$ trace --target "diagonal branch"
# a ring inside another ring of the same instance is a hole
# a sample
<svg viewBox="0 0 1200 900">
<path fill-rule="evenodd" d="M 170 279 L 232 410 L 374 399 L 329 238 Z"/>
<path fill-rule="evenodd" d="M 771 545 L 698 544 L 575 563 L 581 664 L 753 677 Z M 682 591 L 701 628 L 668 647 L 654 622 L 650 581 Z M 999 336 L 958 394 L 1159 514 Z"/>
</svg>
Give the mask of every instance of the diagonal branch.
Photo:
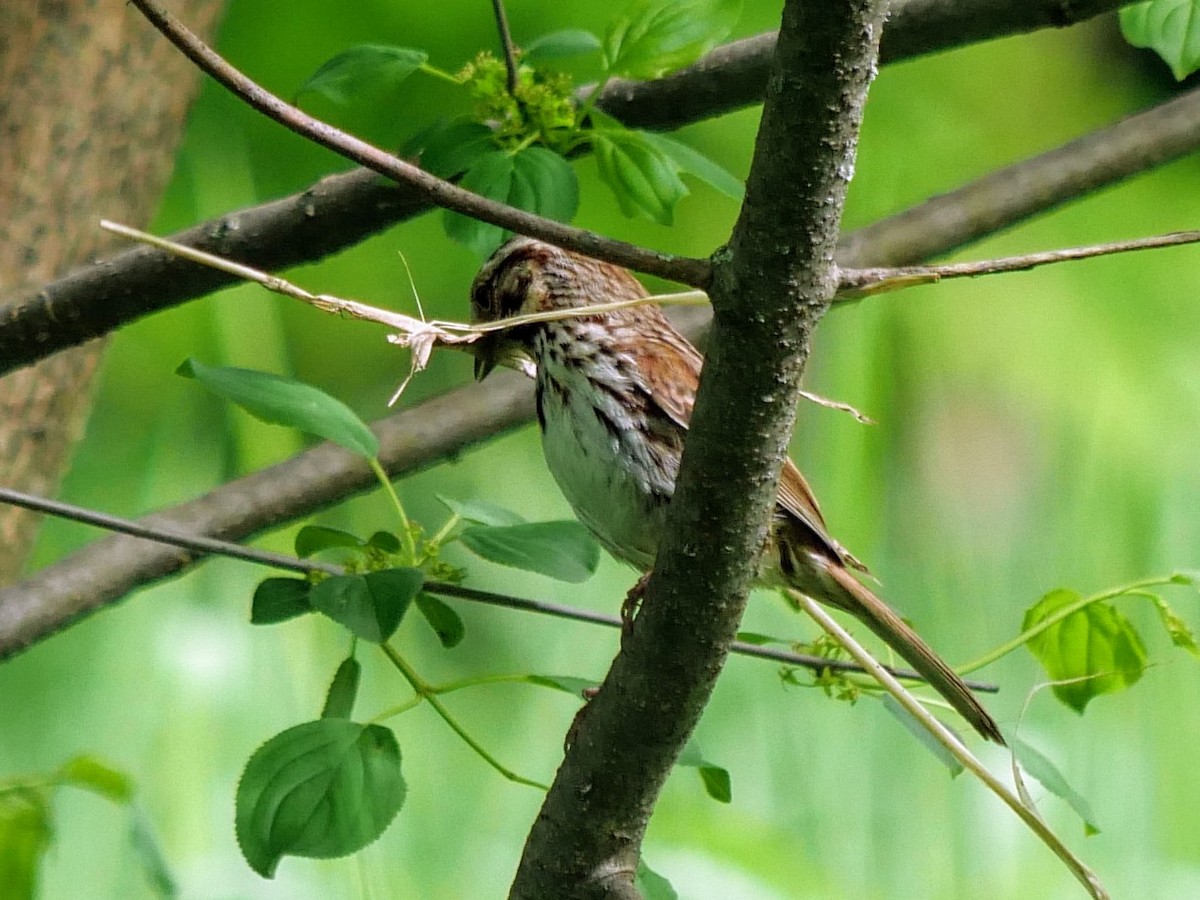
<svg viewBox="0 0 1200 900">
<path fill-rule="evenodd" d="M 891 219 L 847 238 L 841 259 L 844 265 L 897 265 L 919 261 L 1200 147 L 1200 91 L 1195 91 L 1043 155 L 1012 166 L 976 183 L 972 203 L 959 191 L 944 196 L 941 210 L 923 204 L 910 211 L 911 229 L 897 228 Z M 102 335 L 143 316 L 195 299 L 232 283 L 228 276 L 195 267 L 147 248 L 135 248 L 69 274 L 32 294 L 0 304 L 0 375 Z M 175 241 L 271 272 L 318 260 L 431 208 L 411 187 L 386 183 L 368 169 L 326 177 L 301 193 L 229 214 L 174 235 Z M 736 97 L 738 106 L 760 100 L 770 54 L 758 46 L 774 34 L 726 44 L 689 69 L 653 82 L 612 82 L 599 105 L 609 114 L 643 127 L 664 128 L 721 114 L 725 97 Z M 972 13 L 984 0 L 967 3 L 908 2 L 893 13 L 884 44 L 897 60 L 909 53 L 957 46 L 956 34 L 979 40 L 1046 24 L 1070 24 L 1116 3 L 1073 3 L 1065 10 L 1050 0 L 1003 4 L 986 0 L 987 6 L 1007 7 L 1008 21 L 993 13 L 981 19 Z M 946 43 L 931 46 L 923 29 L 929 15 L 947 26 L 936 32 Z M 993 31 L 975 32 L 977 21 L 988 21 Z M 959 234 L 957 245 L 946 241 Z"/>
</svg>

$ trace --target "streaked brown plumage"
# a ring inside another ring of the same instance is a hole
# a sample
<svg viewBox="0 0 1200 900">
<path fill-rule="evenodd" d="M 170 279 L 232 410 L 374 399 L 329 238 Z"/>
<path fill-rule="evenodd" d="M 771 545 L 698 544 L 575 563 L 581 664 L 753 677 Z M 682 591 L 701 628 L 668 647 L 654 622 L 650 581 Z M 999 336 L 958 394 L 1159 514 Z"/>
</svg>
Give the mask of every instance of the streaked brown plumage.
<svg viewBox="0 0 1200 900">
<path fill-rule="evenodd" d="M 671 498 L 702 364 L 701 356 L 653 304 L 598 315 L 541 322 L 492 333 L 479 343 L 475 374 L 481 378 L 497 364 L 536 368 L 537 407 L 547 465 L 577 516 L 613 556 L 645 572 L 653 567 L 666 508 Z M 785 459 L 770 543 L 759 574 L 762 584 L 789 587 L 855 615 L 905 659 L 983 736 L 1003 744 L 997 725 L 959 678 L 906 623 L 847 570 L 858 563 L 830 536 L 814 496 L 795 464 Z M 520 236 L 506 243 L 484 264 L 471 289 L 474 321 L 494 321 L 520 314 L 572 308 L 646 296 L 645 288 L 626 270 Z"/>
</svg>

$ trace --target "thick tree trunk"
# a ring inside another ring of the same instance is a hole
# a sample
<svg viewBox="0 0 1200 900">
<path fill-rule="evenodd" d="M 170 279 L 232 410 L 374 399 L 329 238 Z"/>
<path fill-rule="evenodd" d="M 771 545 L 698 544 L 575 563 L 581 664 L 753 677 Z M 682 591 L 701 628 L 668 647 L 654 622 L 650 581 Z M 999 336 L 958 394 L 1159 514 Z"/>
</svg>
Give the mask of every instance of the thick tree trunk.
<svg viewBox="0 0 1200 900">
<path fill-rule="evenodd" d="M 96 225 L 102 216 L 142 225 L 150 218 L 170 174 L 186 113 L 198 85 L 197 72 L 140 15 L 120 0 L 19 0 L 0 4 L 0 304 L 109 250 L 112 243 Z M 0 380 L 0 481 L 40 495 L 54 492 L 84 423 L 103 342 L 96 342 L 55 356 Z M 28 553 L 37 519 L 23 510 L 0 507 L 0 584 L 15 577 Z M 180 13 L 203 34 L 211 33 L 224 0 L 180 0 Z"/>
</svg>

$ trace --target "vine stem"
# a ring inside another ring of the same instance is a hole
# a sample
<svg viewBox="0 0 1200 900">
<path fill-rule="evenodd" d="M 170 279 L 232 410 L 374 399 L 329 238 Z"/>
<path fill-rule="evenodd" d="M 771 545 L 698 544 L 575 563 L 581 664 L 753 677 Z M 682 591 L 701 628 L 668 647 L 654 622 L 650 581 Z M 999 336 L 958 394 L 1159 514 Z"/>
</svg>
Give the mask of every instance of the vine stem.
<svg viewBox="0 0 1200 900">
<path fill-rule="evenodd" d="M 402 533 L 401 537 L 405 552 L 407 565 L 417 566 L 417 553 L 416 546 L 409 520 L 394 486 L 377 457 L 373 456 L 369 458 L 370 465 L 391 501 L 400 519 Z"/>
<path fill-rule="evenodd" d="M 1166 576 L 1140 580 L 1086 597 L 1065 606 L 1041 621 L 1036 625 L 1022 632 L 1013 639 L 973 661 L 954 669 L 958 674 L 965 675 L 983 668 L 1024 645 L 1030 640 L 1079 611 L 1094 603 L 1115 598 L 1124 595 L 1142 592 L 1149 588 L 1166 586 L 1177 583 L 1176 576 Z"/>
<path fill-rule="evenodd" d="M 524 777 L 507 768 L 494 757 L 461 726 L 436 696 L 436 689 L 426 683 L 421 677 L 390 644 L 382 643 L 381 649 L 397 669 L 410 684 L 415 692 L 430 705 L 450 728 L 489 765 L 509 781 L 547 791 L 548 785 Z"/>
<path fill-rule="evenodd" d="M 1109 895 L 1096 875 L 1070 851 L 1046 824 L 1034 808 L 1023 803 L 1020 798 L 999 781 L 966 747 L 958 737 L 930 713 L 830 615 L 812 599 L 798 592 L 789 590 L 789 596 L 881 684 L 883 688 L 942 746 L 1021 818 L 1034 834 L 1054 852 L 1095 900 L 1111 900 Z"/>
</svg>

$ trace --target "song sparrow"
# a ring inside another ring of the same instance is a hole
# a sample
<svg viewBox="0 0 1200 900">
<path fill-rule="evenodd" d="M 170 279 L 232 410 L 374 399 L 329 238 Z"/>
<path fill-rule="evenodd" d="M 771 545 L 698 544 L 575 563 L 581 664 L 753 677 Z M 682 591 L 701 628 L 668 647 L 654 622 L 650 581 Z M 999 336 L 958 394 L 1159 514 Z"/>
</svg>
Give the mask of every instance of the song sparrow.
<svg viewBox="0 0 1200 900">
<path fill-rule="evenodd" d="M 476 378 L 483 378 L 498 364 L 536 370 L 536 405 L 547 466 L 579 519 L 612 555 L 646 573 L 653 567 L 666 509 L 672 494 L 703 358 L 654 305 L 646 305 L 603 314 L 541 322 L 490 333 L 477 344 Z M 785 460 L 772 530 L 759 578 L 763 584 L 789 587 L 856 616 L 917 670 L 982 736 L 1003 744 L 999 728 L 963 682 L 898 615 L 847 571 L 858 563 L 829 535 L 813 494 L 794 463 Z M 567 309 L 647 296 L 646 290 L 627 270 L 519 236 L 506 243 L 486 262 L 472 284 L 472 319 L 488 323 L 520 314 Z"/>
</svg>

